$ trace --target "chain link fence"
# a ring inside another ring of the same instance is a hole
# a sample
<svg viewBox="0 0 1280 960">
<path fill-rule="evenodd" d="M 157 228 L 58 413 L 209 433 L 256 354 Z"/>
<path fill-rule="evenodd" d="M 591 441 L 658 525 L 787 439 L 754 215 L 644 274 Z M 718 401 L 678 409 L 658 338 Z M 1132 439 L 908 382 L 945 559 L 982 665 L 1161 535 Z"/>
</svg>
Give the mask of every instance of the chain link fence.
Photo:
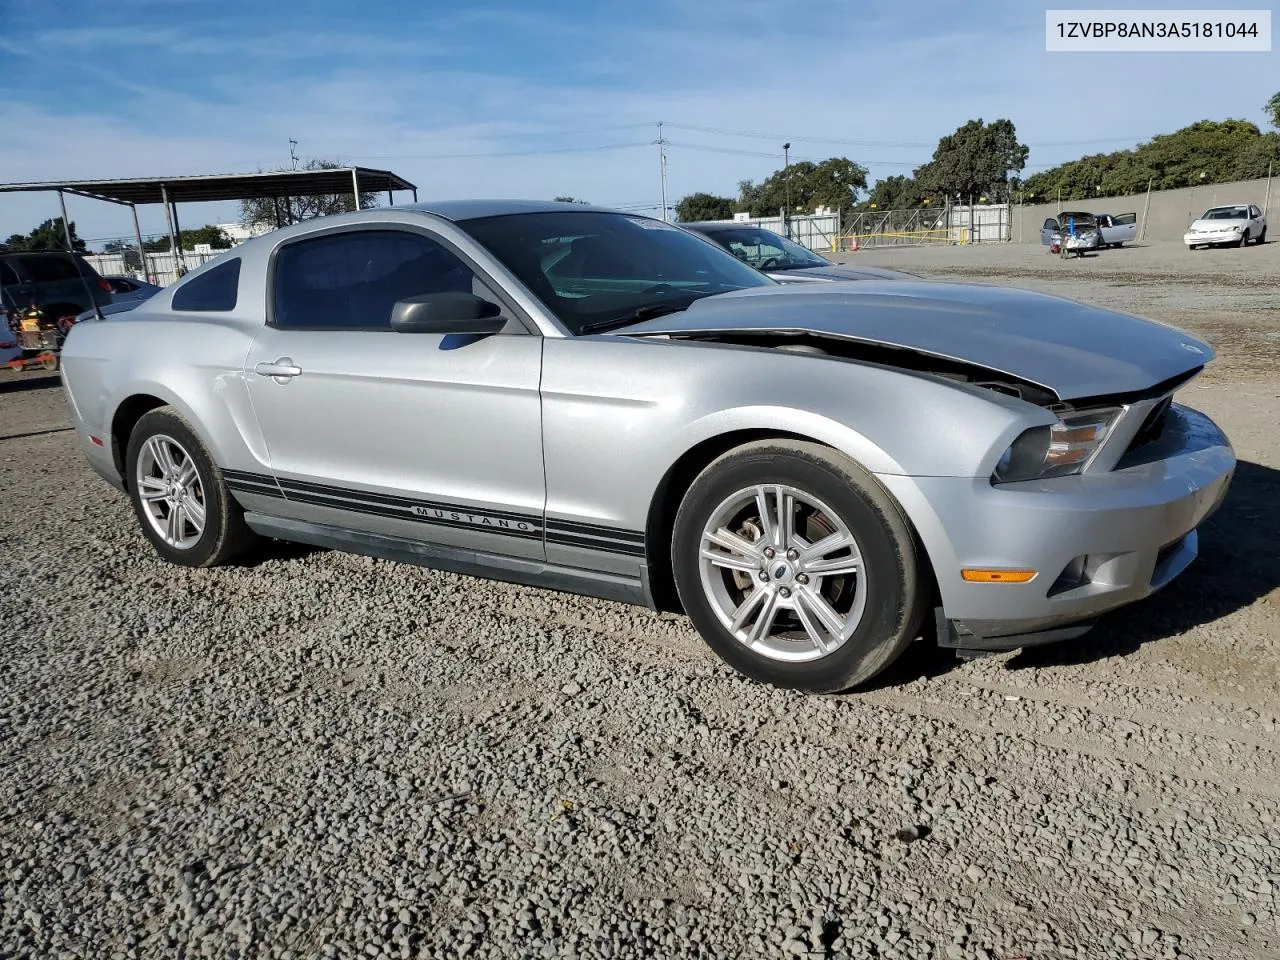
<svg viewBox="0 0 1280 960">
<path fill-rule="evenodd" d="M 948 204 L 940 207 L 927 206 L 894 210 L 867 210 L 853 212 L 844 230 L 830 249 L 834 252 L 890 246 L 917 246 L 937 243 L 948 244 L 964 244 L 982 242 L 1010 242 L 1013 216 L 1010 205 L 970 205 Z"/>
</svg>

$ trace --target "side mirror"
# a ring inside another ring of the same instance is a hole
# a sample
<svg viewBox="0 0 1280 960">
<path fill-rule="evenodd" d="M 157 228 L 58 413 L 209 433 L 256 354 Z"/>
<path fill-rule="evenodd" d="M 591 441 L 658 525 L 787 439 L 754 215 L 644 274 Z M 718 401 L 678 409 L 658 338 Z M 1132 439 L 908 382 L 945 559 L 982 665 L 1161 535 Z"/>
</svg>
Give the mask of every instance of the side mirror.
<svg viewBox="0 0 1280 960">
<path fill-rule="evenodd" d="M 440 292 L 412 297 L 397 302 L 392 308 L 391 329 L 400 333 L 414 333 L 484 335 L 496 333 L 502 330 L 507 322 L 500 315 L 501 307 L 472 294 L 460 292 Z"/>
</svg>

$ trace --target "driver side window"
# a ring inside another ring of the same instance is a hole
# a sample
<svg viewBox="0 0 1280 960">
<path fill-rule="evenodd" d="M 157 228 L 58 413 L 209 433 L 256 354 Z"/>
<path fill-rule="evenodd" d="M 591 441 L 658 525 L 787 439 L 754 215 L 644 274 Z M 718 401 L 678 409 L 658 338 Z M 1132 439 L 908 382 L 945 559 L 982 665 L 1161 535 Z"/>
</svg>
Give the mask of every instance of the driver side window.
<svg viewBox="0 0 1280 960">
<path fill-rule="evenodd" d="M 443 292 L 469 292 L 491 301 L 497 298 L 469 266 L 443 244 L 419 233 L 391 230 L 364 230 L 336 233 L 292 243 L 281 248 L 274 259 L 272 325 L 282 329 L 390 331 L 391 310 L 396 302 L 415 296 Z"/>
</svg>

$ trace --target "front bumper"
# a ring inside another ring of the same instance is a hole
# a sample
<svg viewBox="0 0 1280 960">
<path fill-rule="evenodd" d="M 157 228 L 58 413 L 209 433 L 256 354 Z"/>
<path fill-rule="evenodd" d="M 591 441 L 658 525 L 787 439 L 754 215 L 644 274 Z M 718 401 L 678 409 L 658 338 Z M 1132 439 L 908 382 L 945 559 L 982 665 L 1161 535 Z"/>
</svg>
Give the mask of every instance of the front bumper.
<svg viewBox="0 0 1280 960">
<path fill-rule="evenodd" d="M 1210 233 L 1190 233 L 1184 234 L 1184 244 L 1189 246 L 1230 243 L 1238 243 L 1242 235 L 1240 231 L 1223 230 Z"/>
<path fill-rule="evenodd" d="M 1174 404 L 1162 437 L 1114 471 L 996 486 L 985 479 L 880 476 L 913 521 L 932 562 L 941 593 L 943 612 L 957 639 L 952 645 L 978 649 L 1007 649 L 1082 634 L 1100 614 L 1140 599 L 1168 584 L 1190 564 L 1199 551 L 1196 527 L 1218 507 L 1227 491 L 1236 461 L 1228 440 L 1207 416 Z M 1038 575 L 1027 583 L 972 583 L 961 578 L 963 568 L 1035 569 Z"/>
</svg>

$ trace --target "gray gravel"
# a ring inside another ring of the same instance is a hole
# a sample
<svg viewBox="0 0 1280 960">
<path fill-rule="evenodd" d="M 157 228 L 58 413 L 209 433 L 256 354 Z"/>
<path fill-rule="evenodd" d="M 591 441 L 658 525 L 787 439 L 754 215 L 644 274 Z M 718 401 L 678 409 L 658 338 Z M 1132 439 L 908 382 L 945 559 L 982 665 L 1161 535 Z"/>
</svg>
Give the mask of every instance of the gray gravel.
<svg viewBox="0 0 1280 960">
<path fill-rule="evenodd" d="M 1225 355 L 1226 370 L 1193 397 L 1235 435 L 1244 466 L 1235 493 L 1205 533 L 1205 558 L 1168 593 L 1121 614 L 1072 647 L 963 663 L 918 643 L 875 689 L 826 699 L 770 690 L 739 679 L 713 658 L 682 618 L 333 553 L 275 544 L 245 566 L 198 573 L 164 566 L 147 551 L 126 503 L 91 476 L 73 447 L 60 393 L 31 378 L 0 381 L 0 744 L 0 957 L 536 957 L 1229 958 L 1280 957 L 1280 777 L 1277 773 L 1280 459 L 1274 444 L 1280 377 L 1258 377 Z M 1205 325 L 1253 322 L 1225 312 Z"/>
</svg>

